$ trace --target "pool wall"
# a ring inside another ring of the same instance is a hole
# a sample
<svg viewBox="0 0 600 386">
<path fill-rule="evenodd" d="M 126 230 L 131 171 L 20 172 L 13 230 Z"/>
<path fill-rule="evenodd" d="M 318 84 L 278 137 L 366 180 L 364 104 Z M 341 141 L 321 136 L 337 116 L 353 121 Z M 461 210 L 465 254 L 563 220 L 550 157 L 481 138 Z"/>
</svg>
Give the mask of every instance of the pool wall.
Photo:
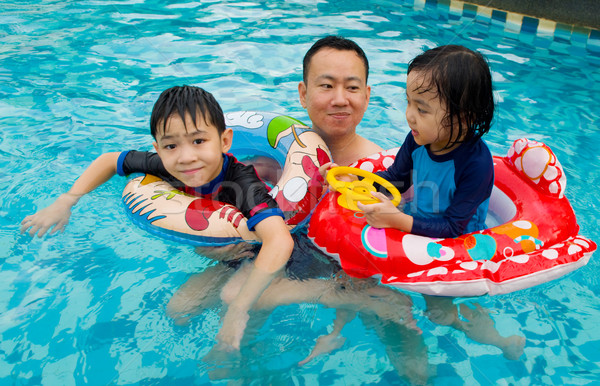
<svg viewBox="0 0 600 386">
<path fill-rule="evenodd" d="M 504 28 L 505 33 L 526 36 L 535 36 L 565 43 L 569 43 L 573 46 L 586 49 L 596 54 L 600 53 L 600 29 L 586 27 L 529 16 L 523 14 L 460 1 L 448 0 L 414 0 L 414 8 L 422 11 L 425 7 L 432 6 L 445 11 L 450 21 L 469 18 L 498 27 Z M 502 2 L 486 1 L 491 4 L 499 4 Z M 597 0 L 593 0 L 596 4 L 600 4 Z"/>
<path fill-rule="evenodd" d="M 546 19 L 558 21 L 563 23 L 591 27 L 591 28 L 600 29 L 600 2 L 597 0 L 546 0 L 542 1 L 536 0 L 470 0 L 470 2 L 490 7 L 509 11 Z"/>
</svg>

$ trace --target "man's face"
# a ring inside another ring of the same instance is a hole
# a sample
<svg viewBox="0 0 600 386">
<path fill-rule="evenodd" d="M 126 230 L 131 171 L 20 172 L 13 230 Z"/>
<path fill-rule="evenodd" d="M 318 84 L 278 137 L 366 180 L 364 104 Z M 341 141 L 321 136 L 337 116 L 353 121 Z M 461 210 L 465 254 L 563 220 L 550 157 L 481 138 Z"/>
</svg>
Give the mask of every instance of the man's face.
<svg viewBox="0 0 600 386">
<path fill-rule="evenodd" d="M 354 51 L 323 48 L 312 57 L 309 67 L 306 82 L 301 82 L 298 87 L 301 105 L 306 108 L 314 130 L 327 140 L 353 133 L 362 119 L 367 108 L 370 96 L 370 87 L 366 83 L 366 71 L 364 63 Z"/>
</svg>

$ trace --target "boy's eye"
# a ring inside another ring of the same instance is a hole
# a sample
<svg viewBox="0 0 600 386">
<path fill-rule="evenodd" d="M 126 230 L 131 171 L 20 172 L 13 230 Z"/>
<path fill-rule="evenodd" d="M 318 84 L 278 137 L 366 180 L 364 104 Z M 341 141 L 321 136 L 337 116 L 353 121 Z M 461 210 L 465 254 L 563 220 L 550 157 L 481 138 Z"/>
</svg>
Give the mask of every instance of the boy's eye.
<svg viewBox="0 0 600 386">
<path fill-rule="evenodd" d="M 205 142 L 205 139 L 199 138 L 195 139 L 194 139 L 193 143 L 196 144 L 201 144 Z"/>
<path fill-rule="evenodd" d="M 177 147 L 176 146 L 175 144 L 167 144 L 163 146 L 164 149 L 171 150 Z"/>
</svg>

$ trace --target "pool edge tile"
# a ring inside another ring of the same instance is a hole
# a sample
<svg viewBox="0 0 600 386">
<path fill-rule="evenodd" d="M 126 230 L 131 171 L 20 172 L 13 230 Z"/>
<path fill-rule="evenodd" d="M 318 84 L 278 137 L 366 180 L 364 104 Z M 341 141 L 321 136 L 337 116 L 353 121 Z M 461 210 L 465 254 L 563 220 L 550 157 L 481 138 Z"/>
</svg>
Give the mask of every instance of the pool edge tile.
<svg viewBox="0 0 600 386">
<path fill-rule="evenodd" d="M 458 0 L 412 0 L 412 7 L 416 10 L 422 10 L 428 7 L 435 7 L 440 10 L 447 13 L 451 19 L 462 18 L 475 19 L 481 22 L 486 22 L 497 27 L 503 28 L 505 32 L 511 35 L 531 35 L 532 39 L 541 38 L 575 46 L 592 48 L 595 53 L 600 49 L 600 30 L 588 27 L 571 25 L 550 20 L 522 14 Z M 519 39 L 532 40 L 528 37 L 524 36 Z"/>
</svg>

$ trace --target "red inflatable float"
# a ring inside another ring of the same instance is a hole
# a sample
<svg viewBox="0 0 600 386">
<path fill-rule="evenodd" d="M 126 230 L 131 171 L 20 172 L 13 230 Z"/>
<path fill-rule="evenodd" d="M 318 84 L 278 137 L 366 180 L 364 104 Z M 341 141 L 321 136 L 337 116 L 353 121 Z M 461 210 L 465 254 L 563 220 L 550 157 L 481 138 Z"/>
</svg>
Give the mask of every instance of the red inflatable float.
<svg viewBox="0 0 600 386">
<path fill-rule="evenodd" d="M 370 227 L 359 213 L 338 205 L 339 192 L 331 192 L 319 203 L 310 221 L 308 234 L 315 244 L 338 261 L 347 273 L 358 278 L 379 277 L 383 284 L 432 295 L 457 296 L 470 296 L 502 294 L 526 288 L 558 278 L 586 264 L 597 246 L 594 242 L 578 234 L 579 229 L 573 209 L 565 196 L 566 180 L 562 167 L 549 147 L 539 142 L 519 139 L 512 145 L 506 157 L 494 157 L 495 171 L 495 185 L 489 205 L 488 229 L 450 239 L 435 239 L 406 233 L 393 229 L 381 229 Z M 377 171 L 388 167 L 393 161 L 398 149 L 392 149 L 358 161 L 355 166 L 366 171 Z"/>
</svg>

